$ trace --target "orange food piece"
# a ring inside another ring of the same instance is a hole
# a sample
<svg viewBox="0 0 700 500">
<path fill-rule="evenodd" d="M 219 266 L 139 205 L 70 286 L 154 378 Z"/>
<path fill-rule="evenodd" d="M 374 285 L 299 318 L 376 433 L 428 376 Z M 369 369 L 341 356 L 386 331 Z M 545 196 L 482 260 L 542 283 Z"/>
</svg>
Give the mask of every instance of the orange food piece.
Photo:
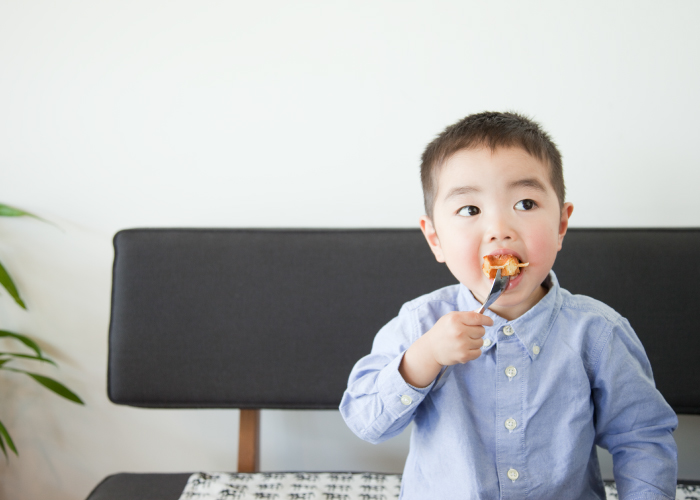
<svg viewBox="0 0 700 500">
<path fill-rule="evenodd" d="M 500 255 L 484 256 L 484 262 L 482 267 L 483 273 L 491 279 L 495 279 L 498 268 L 502 270 L 502 276 L 517 276 L 520 272 L 520 267 L 525 267 L 529 265 L 529 263 L 521 263 L 518 258 L 512 255 L 504 254 L 506 255 Z"/>
</svg>

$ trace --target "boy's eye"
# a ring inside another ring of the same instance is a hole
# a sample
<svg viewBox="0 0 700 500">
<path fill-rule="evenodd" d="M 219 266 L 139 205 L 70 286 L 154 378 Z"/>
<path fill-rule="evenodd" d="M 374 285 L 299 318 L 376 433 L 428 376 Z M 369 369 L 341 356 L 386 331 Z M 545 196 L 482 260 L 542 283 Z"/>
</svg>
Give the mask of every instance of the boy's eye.
<svg viewBox="0 0 700 500">
<path fill-rule="evenodd" d="M 467 217 L 474 216 L 480 213 L 480 209 L 478 207 L 469 205 L 461 208 L 458 213 L 459 215 Z"/>
<path fill-rule="evenodd" d="M 517 210 L 521 210 L 526 211 L 531 210 L 537 206 L 536 202 L 530 199 L 524 199 L 526 200 L 522 200 L 515 204 L 514 208 Z"/>
</svg>

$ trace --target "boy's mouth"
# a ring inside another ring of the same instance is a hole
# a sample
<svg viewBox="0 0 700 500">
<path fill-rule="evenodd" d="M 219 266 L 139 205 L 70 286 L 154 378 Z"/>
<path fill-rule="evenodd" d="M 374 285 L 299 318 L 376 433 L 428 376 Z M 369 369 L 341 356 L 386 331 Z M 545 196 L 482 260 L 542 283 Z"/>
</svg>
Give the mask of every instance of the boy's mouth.
<svg viewBox="0 0 700 500">
<path fill-rule="evenodd" d="M 518 259 L 518 261 L 523 262 L 522 256 L 517 252 L 510 249 L 503 248 L 499 248 L 491 252 L 487 255 L 485 256 L 505 256 L 510 255 Z"/>
<path fill-rule="evenodd" d="M 518 285 L 522 279 L 525 268 L 521 268 L 520 273 L 514 276 L 511 276 L 508 284 L 504 292 L 505 293 L 509 291 L 518 286 Z"/>
<path fill-rule="evenodd" d="M 482 271 L 491 280 L 495 279 L 497 272 L 500 270 L 502 276 L 509 276 L 511 279 L 516 277 L 521 273 L 522 269 L 528 266 L 529 262 L 522 263 L 520 256 L 513 252 L 506 250 L 502 251 L 507 253 L 500 253 L 501 251 L 497 250 L 483 257 Z"/>
</svg>

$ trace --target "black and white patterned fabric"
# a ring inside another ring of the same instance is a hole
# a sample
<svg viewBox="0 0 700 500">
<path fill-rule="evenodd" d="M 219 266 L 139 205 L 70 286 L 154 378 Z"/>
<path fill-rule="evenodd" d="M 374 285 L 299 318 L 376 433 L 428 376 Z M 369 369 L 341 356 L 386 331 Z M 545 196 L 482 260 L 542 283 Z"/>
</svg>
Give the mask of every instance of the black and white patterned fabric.
<svg viewBox="0 0 700 500">
<path fill-rule="evenodd" d="M 391 500 L 398 499 L 401 485 L 401 474 L 361 473 L 319 473 L 297 472 L 275 473 L 207 473 L 200 472 L 191 475 L 179 500 Z M 700 500 L 700 485 L 688 485 L 678 484 L 676 494 L 676 500 Z M 605 481 L 606 498 L 610 500 L 619 498 L 613 481 Z"/>
<path fill-rule="evenodd" d="M 401 484 L 401 474 L 353 473 L 323 473 L 291 472 L 284 473 L 196 473 L 191 476 L 179 500 L 268 500 L 388 500 L 398 498 Z"/>
</svg>

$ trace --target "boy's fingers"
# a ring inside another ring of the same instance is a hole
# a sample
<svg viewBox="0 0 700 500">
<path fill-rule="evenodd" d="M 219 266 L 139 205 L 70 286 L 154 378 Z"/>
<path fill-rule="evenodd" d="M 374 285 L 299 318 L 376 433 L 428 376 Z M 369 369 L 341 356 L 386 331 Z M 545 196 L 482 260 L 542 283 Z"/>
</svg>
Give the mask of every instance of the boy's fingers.
<svg viewBox="0 0 700 500">
<path fill-rule="evenodd" d="M 483 314 L 480 314 L 474 311 L 466 311 L 458 313 L 460 316 L 463 323 L 468 326 L 493 326 L 493 319 Z"/>
<path fill-rule="evenodd" d="M 477 339 L 481 339 L 485 334 L 485 328 L 481 326 L 470 326 L 467 332 L 467 335 L 471 338 L 476 340 Z"/>
<path fill-rule="evenodd" d="M 482 350 L 480 349 L 476 349 L 471 351 L 473 357 L 472 360 L 476 359 L 482 355 Z"/>
<path fill-rule="evenodd" d="M 479 349 L 471 349 L 464 353 L 457 361 L 462 364 L 477 359 L 482 353 L 483 352 Z"/>
<path fill-rule="evenodd" d="M 472 341 L 470 343 L 470 349 L 473 350 L 480 350 L 483 345 L 483 339 L 480 335 L 480 337 L 472 337 Z"/>
</svg>

